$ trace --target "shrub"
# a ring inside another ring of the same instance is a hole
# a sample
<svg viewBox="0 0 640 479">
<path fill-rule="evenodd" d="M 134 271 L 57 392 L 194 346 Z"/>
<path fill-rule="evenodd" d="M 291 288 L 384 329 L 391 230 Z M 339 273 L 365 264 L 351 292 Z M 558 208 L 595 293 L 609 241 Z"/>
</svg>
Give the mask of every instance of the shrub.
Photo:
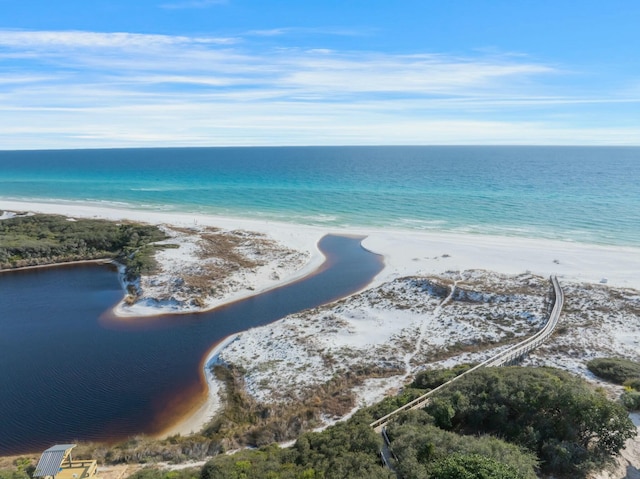
<svg viewBox="0 0 640 479">
<path fill-rule="evenodd" d="M 29 477 L 26 472 L 22 471 L 10 470 L 4 469 L 0 469 L 0 479 L 29 479 Z"/>
<path fill-rule="evenodd" d="M 634 379 L 629 379 L 624 382 L 623 385 L 628 388 L 632 389 L 636 391 L 640 391 L 640 378 L 636 378 Z"/>
<path fill-rule="evenodd" d="M 467 455 L 455 454 L 436 462 L 431 470 L 430 479 L 521 479 L 525 477 L 518 472 L 515 468 L 491 458 L 475 454 L 473 455 Z"/>
<path fill-rule="evenodd" d="M 417 374 L 415 379 L 411 385 L 412 388 L 427 389 L 433 389 L 439 386 L 470 369 L 473 365 L 469 364 L 461 364 L 449 369 L 432 369 L 423 371 Z"/>
<path fill-rule="evenodd" d="M 640 410 L 640 392 L 632 390 L 633 391 L 626 391 L 621 395 L 620 400 L 622 404 L 627 410 L 632 411 L 636 411 Z"/>
<path fill-rule="evenodd" d="M 537 454 L 542 461 L 543 469 L 548 472 L 569 472 L 575 477 L 603 464 L 622 449 L 626 440 L 635 435 L 636 430 L 623 407 L 607 399 L 604 394 L 595 390 L 585 381 L 566 372 L 549 368 L 533 368 L 510 367 L 482 369 L 462 378 L 438 396 L 438 401 L 426 408 L 427 413 L 435 412 L 436 426 L 467 434 L 493 434 L 525 447 Z M 447 414 L 443 420 L 441 412 L 449 407 L 453 408 L 453 414 Z"/>
<path fill-rule="evenodd" d="M 56 215 L 32 215 L 34 216 L 14 217 L 0 222 L 0 268 L 9 268 L 33 265 L 56 263 L 87 259 L 108 258 L 117 258 L 127 269 L 127 280 L 135 279 L 141 274 L 152 271 L 155 266 L 154 256 L 155 248 L 150 244 L 165 239 L 166 235 L 156 226 L 131 223 L 120 224 L 104 220 L 88 219 L 80 219 L 69 222 L 67 217 Z"/>
<path fill-rule="evenodd" d="M 162 470 L 155 467 L 146 467 L 136 472 L 127 479 L 198 479 L 200 476 L 200 472 L 199 468 L 188 468 L 170 471 L 171 470 Z"/>
<path fill-rule="evenodd" d="M 351 422 L 341 423 L 320 433 L 308 433 L 300 437 L 292 449 L 282 449 L 274 445 L 251 451 L 247 450 L 231 455 L 218 456 L 208 462 L 202 469 L 200 479 L 260 479 L 264 478 L 293 479 L 392 479 L 391 472 L 381 467 L 377 456 L 381 440 L 367 425 Z"/>
<path fill-rule="evenodd" d="M 412 411 L 401 418 L 399 423 L 391 425 L 388 430 L 392 450 L 399 457 L 396 467 L 401 477 L 411 478 L 426 477 L 431 478 L 432 466 L 439 463 L 443 466 L 442 473 L 454 471 L 455 467 L 444 467 L 447 458 L 458 456 L 465 459 L 456 462 L 457 466 L 465 463 L 466 459 L 476 456 L 489 459 L 490 463 L 501 464 L 498 468 L 510 471 L 511 475 L 505 477 L 513 478 L 536 479 L 535 469 L 538 462 L 534 454 L 500 439 L 488 436 L 477 437 L 460 435 L 431 426 L 428 414 L 423 411 Z M 444 475 L 441 477 L 467 477 L 474 478 L 477 476 L 453 475 Z"/>
<path fill-rule="evenodd" d="M 631 380 L 640 379 L 640 363 L 621 358 L 608 357 L 610 358 L 599 358 L 591 360 L 587 364 L 587 368 L 595 375 L 601 378 L 612 382 L 616 384 L 622 384 L 626 381 Z"/>
</svg>

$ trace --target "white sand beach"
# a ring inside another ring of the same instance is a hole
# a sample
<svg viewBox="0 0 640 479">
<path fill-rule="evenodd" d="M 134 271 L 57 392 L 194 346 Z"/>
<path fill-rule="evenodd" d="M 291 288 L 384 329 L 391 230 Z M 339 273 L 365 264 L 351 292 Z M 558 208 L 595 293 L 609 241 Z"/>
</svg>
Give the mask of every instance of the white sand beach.
<svg viewBox="0 0 640 479">
<path fill-rule="evenodd" d="M 599 282 L 605 278 L 610 285 L 640 289 L 640 248 L 613 246 L 604 246 L 537 239 L 396 230 L 357 228 L 340 229 L 237 218 L 222 217 L 183 213 L 120 209 L 72 203 L 31 203 L 2 200 L 0 210 L 58 214 L 74 217 L 140 221 L 155 224 L 165 224 L 185 227 L 208 226 L 231 230 L 239 229 L 261 233 L 294 249 L 310 253 L 310 259 L 303 269 L 296 271 L 295 280 L 312 271 L 323 261 L 317 246 L 318 240 L 326 234 L 355 234 L 367 236 L 362 245 L 371 251 L 384 256 L 385 267 L 375 280 L 376 285 L 402 275 L 437 273 L 448 270 L 484 269 L 509 274 L 521 273 L 527 271 L 544 276 L 555 274 L 561 279 L 585 282 Z M 292 277 L 283 278 L 279 284 L 292 280 Z"/>
<path fill-rule="evenodd" d="M 50 213 L 75 217 L 141 221 L 154 224 L 190 228 L 214 227 L 229 231 L 240 230 L 259 233 L 291 249 L 305 254 L 305 260 L 287 268 L 274 259 L 257 275 L 245 278 L 246 284 L 235 288 L 221 299 L 206 306 L 213 307 L 301 278 L 318 267 L 323 259 L 317 247 L 318 240 L 326 234 L 356 234 L 366 236 L 362 243 L 365 248 L 384 257 L 385 267 L 368 288 L 375 288 L 392 281 L 408 276 L 442 275 L 452 271 L 485 270 L 506 275 L 520 275 L 528 273 L 546 278 L 553 274 L 557 275 L 561 283 L 587 283 L 640 290 L 640 248 L 603 246 L 536 239 L 358 228 L 341 229 L 314 227 L 265 221 L 218 217 L 183 213 L 118 209 L 72 203 L 51 204 L 1 201 L 0 211 Z M 372 339 L 370 329 L 378 327 L 377 332 L 388 338 L 402 333 L 402 329 L 419 320 L 417 313 L 400 321 L 397 315 L 388 314 L 375 318 L 376 325 L 363 323 L 360 332 L 356 326 L 346 343 L 361 347 Z M 170 429 L 167 434 L 187 434 L 199 430 L 216 412 L 219 402 L 215 380 L 207 372 L 207 379 L 210 385 L 208 399 L 181 422 Z M 257 339 L 269 331 L 285 335 L 287 321 L 283 320 L 224 342 L 215 348 L 204 363 L 204 367 L 228 348 L 232 340 L 236 351 L 253 349 L 252 357 L 262 354 Z M 359 391 L 363 402 L 373 401 L 390 388 L 399 386 L 412 370 L 408 370 L 395 381 L 377 380 L 379 384 Z M 172 250 L 158 260 L 172 268 L 178 268 L 187 261 L 189 250 L 187 246 Z M 163 303 L 151 304 L 129 310 L 129 315 L 162 313 Z M 635 329 L 619 341 L 626 342 L 633 348 L 640 335 Z M 421 340 L 428 333 L 423 325 L 418 328 Z M 362 313 L 351 311 L 351 319 Z M 407 367 L 413 358 L 406 357 Z"/>
</svg>

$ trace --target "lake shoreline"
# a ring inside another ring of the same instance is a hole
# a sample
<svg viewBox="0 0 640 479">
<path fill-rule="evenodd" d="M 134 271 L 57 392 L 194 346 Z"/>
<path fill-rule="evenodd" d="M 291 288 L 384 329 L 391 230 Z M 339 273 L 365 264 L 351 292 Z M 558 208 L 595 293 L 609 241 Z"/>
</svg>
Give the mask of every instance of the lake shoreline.
<svg viewBox="0 0 640 479">
<path fill-rule="evenodd" d="M 73 266 L 87 264 L 109 265 L 113 265 L 118 266 L 118 263 L 114 260 L 106 258 L 101 259 L 97 259 L 77 260 L 73 261 L 52 263 L 37 265 L 17 267 L 18 268 L 12 268 L 0 269 L 0 274 L 5 273 L 25 271 L 58 267 Z"/>
<path fill-rule="evenodd" d="M 248 297 L 298 280 L 315 270 L 323 260 L 317 246 L 318 240 L 327 233 L 365 236 L 362 247 L 384 257 L 384 268 L 366 288 L 372 288 L 401 277 L 440 274 L 446 271 L 479 270 L 495 271 L 505 274 L 521 274 L 527 272 L 545 277 L 555 273 L 561 281 L 575 281 L 595 284 L 606 283 L 613 286 L 640 289 L 640 278 L 636 275 L 640 267 L 640 248 L 617 246 L 607 246 L 536 239 L 466 235 L 457 235 L 449 233 L 417 232 L 359 228 L 324 228 L 292 224 L 197 215 L 129 210 L 112 208 L 60 205 L 44 203 L 1 202 L 0 209 L 64 214 L 73 217 L 101 218 L 117 221 L 126 219 L 151 223 L 175 225 L 181 227 L 208 226 L 232 230 L 241 229 L 266 235 L 294 249 L 308 253 L 309 260 L 304 267 L 279 280 L 250 292 L 244 291 L 242 297 Z M 201 364 L 201 374 L 205 375 L 208 391 L 196 405 L 162 432 L 161 436 L 194 432 L 202 428 L 220 406 L 217 396 L 219 386 L 207 370 L 211 352 Z M 212 308 L 219 307 L 241 299 L 232 295 Z M 228 344 L 219 344 L 213 350 L 217 356 Z M 163 313 L 162 308 L 151 310 L 154 316 Z"/>
</svg>

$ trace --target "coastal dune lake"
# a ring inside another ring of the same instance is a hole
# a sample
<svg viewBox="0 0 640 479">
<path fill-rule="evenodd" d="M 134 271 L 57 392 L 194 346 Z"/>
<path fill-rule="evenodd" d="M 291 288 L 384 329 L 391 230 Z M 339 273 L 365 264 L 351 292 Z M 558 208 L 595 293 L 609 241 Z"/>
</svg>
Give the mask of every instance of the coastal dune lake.
<svg viewBox="0 0 640 479">
<path fill-rule="evenodd" d="M 422 146 L 309 147 L 170 148 L 0 151 L 0 213 L 15 201 L 17 211 L 27 211 L 29 204 L 51 205 L 56 210 L 104 207 L 143 212 L 214 216 L 316 227 L 332 231 L 386 230 L 401 236 L 406 232 L 442 232 L 463 236 L 472 244 L 475 238 L 518 238 L 635 249 L 640 246 L 640 147 Z M 208 313 L 124 320 L 111 317 L 109 311 L 124 295 L 115 272 L 102 265 L 0 273 L 0 454 L 26 452 L 77 439 L 115 441 L 134 434 L 162 432 L 195 407 L 206 395 L 202 361 L 214 345 L 228 335 L 349 294 L 365 286 L 382 268 L 381 259 L 363 250 L 359 239 L 329 236 L 320 244 L 330 258 L 319 272 L 296 283 Z"/>
<path fill-rule="evenodd" d="M 366 286 L 382 268 L 382 259 L 362 248 L 359 238 L 328 235 L 322 239 L 319 246 L 327 258 L 319 270 L 302 280 L 205 313 L 163 316 L 151 318 L 113 318 L 109 311 L 122 298 L 123 293 L 114 267 L 90 264 L 0 273 L 0 454 L 16 454 L 41 450 L 53 444 L 78 440 L 117 441 L 139 433 L 153 434 L 162 431 L 194 405 L 207 392 L 202 370 L 202 360 L 214 345 L 230 334 L 271 322 L 292 313 L 323 304 L 354 292 Z"/>
</svg>

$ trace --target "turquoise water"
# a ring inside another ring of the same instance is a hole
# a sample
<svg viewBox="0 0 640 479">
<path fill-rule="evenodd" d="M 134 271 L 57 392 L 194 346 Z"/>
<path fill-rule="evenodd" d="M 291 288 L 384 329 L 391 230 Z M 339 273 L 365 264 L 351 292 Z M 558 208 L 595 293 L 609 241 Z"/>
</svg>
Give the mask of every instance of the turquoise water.
<svg viewBox="0 0 640 479">
<path fill-rule="evenodd" d="M 0 210 L 4 199 L 34 201 L 67 201 L 143 209 L 187 212 L 277 220 L 311 225 L 358 226 L 547 238 L 601 244 L 640 246 L 640 147 L 309 147 L 257 148 L 186 148 L 0 152 Z"/>
</svg>

